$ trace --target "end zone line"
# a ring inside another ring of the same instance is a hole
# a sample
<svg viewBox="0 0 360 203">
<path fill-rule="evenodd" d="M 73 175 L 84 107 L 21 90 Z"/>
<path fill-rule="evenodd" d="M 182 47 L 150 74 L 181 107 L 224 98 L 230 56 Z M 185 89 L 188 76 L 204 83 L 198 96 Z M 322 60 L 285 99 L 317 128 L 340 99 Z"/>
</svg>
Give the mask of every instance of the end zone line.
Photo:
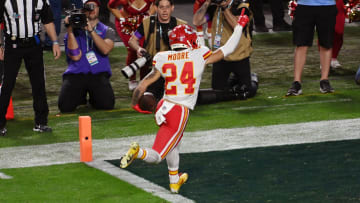
<svg viewBox="0 0 360 203">
<path fill-rule="evenodd" d="M 180 153 L 190 153 L 216 151 L 250 148 L 287 145 L 346 140 L 360 139 L 359 126 L 360 118 L 355 119 L 335 120 L 288 124 L 271 125 L 267 126 L 225 129 L 221 129 L 193 132 L 185 132 L 181 144 Z M 80 162 L 80 151 L 79 142 L 66 142 L 53 144 L 0 148 L 0 169 L 5 168 L 17 168 L 72 163 L 76 163 Z M 103 160 L 118 159 L 125 153 L 128 148 L 130 143 L 134 141 L 139 142 L 142 147 L 151 147 L 156 135 L 143 135 L 141 136 L 96 140 L 92 140 L 93 156 L 93 160 Z"/>
<path fill-rule="evenodd" d="M 182 196 L 178 194 L 174 194 L 170 193 L 170 191 L 158 185 L 138 176 L 126 170 L 121 169 L 105 161 L 100 160 L 96 160 L 91 162 L 85 163 L 89 166 L 100 170 L 115 177 L 139 188 L 147 192 L 166 200 L 170 202 L 179 203 L 188 203 L 194 202 L 194 201 Z"/>
<path fill-rule="evenodd" d="M 253 109 L 268 108 L 272 108 L 288 106 L 306 105 L 311 104 L 318 104 L 331 103 L 346 102 L 350 102 L 353 100 L 349 98 L 345 98 L 343 99 L 327 100 L 313 101 L 309 102 L 291 103 L 277 105 L 273 105 L 255 106 L 245 107 L 241 107 L 231 108 L 234 110 L 246 110 Z"/>
</svg>

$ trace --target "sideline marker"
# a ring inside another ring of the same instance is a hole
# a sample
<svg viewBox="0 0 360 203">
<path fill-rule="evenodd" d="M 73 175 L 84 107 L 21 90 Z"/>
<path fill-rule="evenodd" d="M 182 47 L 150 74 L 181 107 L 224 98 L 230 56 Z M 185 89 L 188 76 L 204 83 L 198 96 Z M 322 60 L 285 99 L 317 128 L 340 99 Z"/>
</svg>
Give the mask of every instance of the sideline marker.
<svg viewBox="0 0 360 203">
<path fill-rule="evenodd" d="M 10 120 L 14 119 L 14 113 L 13 106 L 12 97 L 10 97 L 10 99 L 6 115 L 5 116 L 6 120 Z M 1 82 L 0 84 L 0 90 L 1 88 Z M 1 93 L 1 89 L 0 91 Z"/>
<path fill-rule="evenodd" d="M 92 161 L 92 146 L 91 127 L 91 117 L 89 116 L 79 116 L 79 129 L 80 149 L 80 161 L 83 162 L 88 162 Z"/>
<path fill-rule="evenodd" d="M 6 120 L 10 120 L 14 119 L 14 113 L 13 106 L 12 97 L 10 97 L 9 106 L 8 105 L 7 113 L 5 117 L 6 117 Z"/>
</svg>

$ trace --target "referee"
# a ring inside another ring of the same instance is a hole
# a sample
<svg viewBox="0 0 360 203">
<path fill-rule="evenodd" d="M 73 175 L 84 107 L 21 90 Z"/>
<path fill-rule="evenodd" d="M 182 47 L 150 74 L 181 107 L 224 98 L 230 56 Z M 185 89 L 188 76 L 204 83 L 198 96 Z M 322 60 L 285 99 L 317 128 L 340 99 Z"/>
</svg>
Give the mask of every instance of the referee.
<svg viewBox="0 0 360 203">
<path fill-rule="evenodd" d="M 5 127 L 6 123 L 6 118 L 5 118 L 11 94 L 15 84 L 17 75 L 21 65 L 22 59 L 24 59 L 26 69 L 30 79 L 32 89 L 33 101 L 33 106 L 35 113 L 35 124 L 33 130 L 39 132 L 52 132 L 51 128 L 47 126 L 48 116 L 49 111 L 46 97 L 44 71 L 43 56 L 40 38 L 41 26 L 41 22 L 44 26 L 46 31 L 53 43 L 52 51 L 55 59 L 59 58 L 61 53 L 57 38 L 53 21 L 53 15 L 50 7 L 46 0 L 0 0 L 0 23 L 3 22 L 5 27 L 3 35 L 0 31 L 0 60 L 4 60 L 4 65 L 3 82 L 0 93 L 0 136 L 4 136 L 7 131 Z"/>
</svg>

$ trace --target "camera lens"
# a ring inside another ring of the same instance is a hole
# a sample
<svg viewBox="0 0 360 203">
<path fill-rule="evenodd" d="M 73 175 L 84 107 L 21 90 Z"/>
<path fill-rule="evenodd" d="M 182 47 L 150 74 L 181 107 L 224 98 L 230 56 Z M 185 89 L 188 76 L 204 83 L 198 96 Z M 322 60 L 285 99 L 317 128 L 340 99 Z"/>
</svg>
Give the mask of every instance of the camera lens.
<svg viewBox="0 0 360 203">
<path fill-rule="evenodd" d="M 93 4 L 85 4 L 84 7 L 85 10 L 89 11 L 93 11 L 95 9 L 95 5 Z"/>
</svg>

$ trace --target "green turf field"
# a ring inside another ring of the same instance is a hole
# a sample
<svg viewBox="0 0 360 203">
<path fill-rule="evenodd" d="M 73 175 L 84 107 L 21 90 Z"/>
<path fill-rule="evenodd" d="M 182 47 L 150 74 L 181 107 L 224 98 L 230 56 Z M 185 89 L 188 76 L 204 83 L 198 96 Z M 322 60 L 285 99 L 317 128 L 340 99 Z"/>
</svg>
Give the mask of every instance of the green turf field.
<svg viewBox="0 0 360 203">
<path fill-rule="evenodd" d="M 87 166 L 82 163 L 77 164 L 55 165 L 54 166 L 10 169 L 4 169 L 0 171 L 14 178 L 0 181 L 0 202 L 166 202 L 159 198 L 151 195 L 125 182 Z"/>
<path fill-rule="evenodd" d="M 181 195 L 199 202 L 356 202 L 360 202 L 359 183 L 359 140 L 244 149 L 213 152 L 185 154 L 181 156 L 181 168 L 190 173 L 190 179 L 181 191 Z M 319 56 L 316 46 L 309 49 L 308 58 L 303 75 L 303 95 L 296 97 L 283 97 L 292 83 L 294 48 L 291 44 L 291 33 L 259 34 L 254 37 L 254 50 L 251 60 L 252 71 L 258 73 L 260 85 L 257 97 L 248 100 L 224 102 L 215 104 L 199 106 L 191 113 L 186 132 L 192 132 L 223 128 L 235 128 L 269 126 L 279 124 L 295 124 L 305 122 L 360 118 L 360 87 L 354 83 L 354 75 L 360 64 L 360 27 L 346 27 L 343 47 L 338 58 L 343 67 L 330 72 L 330 81 L 336 92 L 324 95 L 319 92 Z M 125 63 L 125 49 L 121 47 L 114 49 L 110 56 L 113 70 L 112 83 L 116 98 L 116 109 L 109 111 L 96 111 L 87 106 L 81 106 L 76 112 L 68 114 L 60 114 L 57 108 L 57 99 L 61 83 L 61 76 L 66 66 L 64 55 L 59 61 L 53 61 L 50 52 L 45 53 L 48 101 L 50 110 L 49 124 L 53 129 L 52 133 L 40 134 L 32 132 L 33 118 L 31 91 L 26 71 L 21 68 L 13 95 L 15 119 L 7 123 L 8 133 L 6 137 L 0 137 L 0 149 L 11 147 L 49 144 L 78 141 L 78 115 L 90 115 L 92 119 L 92 140 L 105 140 L 155 134 L 158 129 L 154 122 L 153 115 L 141 115 L 130 108 L 130 93 L 127 89 L 127 81 L 120 72 Z M 143 191 L 103 172 L 78 163 L 49 166 L 17 168 L 3 168 L 1 161 L 10 158 L 0 153 L 0 202 L 96 202 L 100 201 L 107 202 L 162 202 L 166 201 Z M 138 162 L 129 170 L 168 189 L 165 163 L 158 166 L 149 166 Z M 203 78 L 202 89 L 210 86 L 211 68 L 208 68 Z M 12 179 L 1 179 L 1 172 L 12 177 Z M 213 188 L 217 183 L 221 184 L 221 188 Z M 342 126 L 328 126 L 335 128 Z M 144 169 L 144 173 L 138 172 Z"/>
</svg>

